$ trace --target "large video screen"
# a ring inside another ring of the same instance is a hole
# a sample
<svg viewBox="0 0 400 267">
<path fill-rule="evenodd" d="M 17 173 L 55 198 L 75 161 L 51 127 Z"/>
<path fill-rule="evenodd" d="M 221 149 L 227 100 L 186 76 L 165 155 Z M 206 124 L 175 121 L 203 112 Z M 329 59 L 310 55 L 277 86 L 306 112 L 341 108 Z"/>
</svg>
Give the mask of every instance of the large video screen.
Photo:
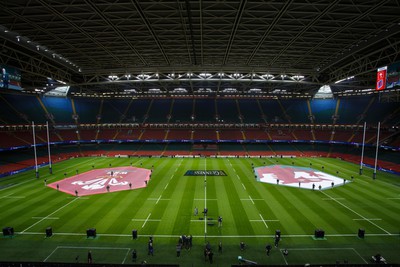
<svg viewBox="0 0 400 267">
<path fill-rule="evenodd" d="M 7 89 L 22 90 L 21 85 L 21 75 L 20 70 L 19 70 L 15 68 L 0 64 L 1 73 L 0 80 L 0 89 Z"/>
<path fill-rule="evenodd" d="M 377 73 L 376 86 L 376 90 L 380 91 L 381 90 L 387 89 L 400 88 L 400 62 L 398 62 L 391 65 L 378 68 Z"/>
<path fill-rule="evenodd" d="M 387 70 L 387 66 L 386 66 L 379 68 L 377 71 L 376 89 L 378 91 L 386 89 L 386 84 Z"/>
<path fill-rule="evenodd" d="M 389 66 L 388 67 L 387 71 L 386 86 L 387 89 L 391 89 L 393 88 L 400 87 L 400 61 Z"/>
</svg>

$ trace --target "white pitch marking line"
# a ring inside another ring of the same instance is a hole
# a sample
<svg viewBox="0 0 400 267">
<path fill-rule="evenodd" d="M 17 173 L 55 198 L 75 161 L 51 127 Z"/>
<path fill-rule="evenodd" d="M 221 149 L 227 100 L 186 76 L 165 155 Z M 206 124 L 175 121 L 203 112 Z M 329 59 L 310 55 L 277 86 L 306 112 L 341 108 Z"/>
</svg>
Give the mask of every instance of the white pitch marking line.
<svg viewBox="0 0 400 267">
<path fill-rule="evenodd" d="M 354 213 L 363 219 L 369 222 L 373 225 L 380 229 L 386 233 L 390 235 L 391 235 L 390 232 L 389 232 L 381 227 L 374 223 L 370 220 L 363 216 L 357 212 L 353 210 L 347 206 L 340 202 L 335 199 L 333 199 L 335 202 L 346 208 Z M 320 192 L 324 194 L 328 197 L 331 197 L 328 194 L 323 191 Z"/>
<path fill-rule="evenodd" d="M 149 213 L 148 217 L 147 217 L 142 226 L 142 229 L 144 227 L 148 220 L 151 215 L 151 213 Z"/>
<path fill-rule="evenodd" d="M 146 222 L 158 222 L 162 220 L 158 219 L 132 219 L 132 221 L 144 222 L 148 221 Z"/>
<path fill-rule="evenodd" d="M 217 199 L 211 199 L 201 198 L 197 198 L 193 200 L 200 201 L 206 200 L 209 201 L 210 200 L 217 201 Z"/>
<path fill-rule="evenodd" d="M 168 187 L 169 183 L 168 182 L 164 188 L 165 189 Z"/>
<path fill-rule="evenodd" d="M 259 214 L 260 217 L 267 229 L 269 228 L 267 224 L 266 223 L 266 222 L 262 216 L 263 215 Z"/>
<path fill-rule="evenodd" d="M 131 248 L 126 248 L 110 247 L 86 247 L 70 246 L 59 246 L 56 248 L 65 249 L 88 249 L 105 250 L 128 250 Z"/>
<path fill-rule="evenodd" d="M 283 249 L 280 249 L 281 254 L 284 260 L 286 265 L 288 265 L 288 263 L 284 254 L 283 253 Z"/>
<path fill-rule="evenodd" d="M 251 197 L 250 195 L 249 198 L 253 204 L 255 204 L 252 198 Z"/>
<path fill-rule="evenodd" d="M 156 202 L 157 205 L 160 200 L 161 198 L 161 195 L 160 195 Z"/>
<path fill-rule="evenodd" d="M 208 215 L 204 214 L 204 222 L 205 234 L 207 234 L 207 216 Z M 205 209 L 207 207 L 207 203 L 206 203 L 207 201 L 206 196 L 207 192 L 206 187 L 205 185 L 205 194 L 204 205 Z"/>
<path fill-rule="evenodd" d="M 42 219 L 41 219 L 27 228 L 20 233 L 23 233 L 34 226 L 41 222 L 55 213 L 67 206 L 71 204 L 78 199 L 80 198 L 78 197 L 75 198 L 75 199 L 69 202 L 63 206 L 53 212 L 47 216 Z"/>
<path fill-rule="evenodd" d="M 148 200 L 158 201 L 159 200 L 163 201 L 166 200 L 167 201 L 171 199 L 167 199 L 153 198 L 148 198 Z"/>
<path fill-rule="evenodd" d="M 56 251 L 59 247 L 58 246 L 49 254 L 50 255 L 46 257 L 43 261 L 44 262 L 46 262 Z"/>
<path fill-rule="evenodd" d="M 60 218 L 56 217 L 32 217 L 32 219 L 44 219 L 53 220 L 57 220 Z"/>
<path fill-rule="evenodd" d="M 360 255 L 356 249 L 352 248 L 355 253 L 367 264 L 369 263 Z"/>
<path fill-rule="evenodd" d="M 383 220 L 380 218 L 368 218 L 362 219 L 359 218 L 355 219 L 352 220 L 370 220 L 372 221 L 375 220 Z"/>
<path fill-rule="evenodd" d="M 268 222 L 275 222 L 280 220 L 248 220 L 251 222 L 265 222 L 263 221 Z"/>
<path fill-rule="evenodd" d="M 24 196 L 6 196 L 1 198 L 5 199 L 3 198 L 10 199 L 21 199 L 26 197 Z"/>
<path fill-rule="evenodd" d="M 207 178 L 206 172 L 207 170 L 207 161 L 205 158 L 205 167 L 204 184 L 204 208 L 207 208 L 207 182 L 206 184 Z M 208 214 L 204 213 L 204 226 L 205 236 L 207 233 L 207 215 Z"/>
<path fill-rule="evenodd" d="M 343 200 L 346 198 L 322 198 L 322 200 Z"/>
<path fill-rule="evenodd" d="M 128 249 L 123 261 L 122 260 L 122 264 L 124 264 L 127 258 L 130 251 L 130 248 Z"/>
<path fill-rule="evenodd" d="M 1 197 L 0 198 L 0 199 L 7 198 L 15 193 L 11 193 L 11 194 Z"/>
<path fill-rule="evenodd" d="M 351 250 L 354 248 L 291 248 L 290 250 L 302 251 L 305 250 L 307 251 L 308 250 L 316 251 L 321 250 Z"/>
<path fill-rule="evenodd" d="M 245 191 L 246 189 L 246 188 L 244 184 L 242 182 L 242 185 L 244 189 Z"/>
</svg>

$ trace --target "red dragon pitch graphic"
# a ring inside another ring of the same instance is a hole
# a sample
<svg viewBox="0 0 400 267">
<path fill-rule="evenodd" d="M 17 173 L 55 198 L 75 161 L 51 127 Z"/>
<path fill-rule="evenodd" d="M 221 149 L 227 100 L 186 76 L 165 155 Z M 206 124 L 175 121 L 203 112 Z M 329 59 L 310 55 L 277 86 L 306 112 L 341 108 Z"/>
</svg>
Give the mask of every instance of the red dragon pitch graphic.
<svg viewBox="0 0 400 267">
<path fill-rule="evenodd" d="M 276 184 L 287 186 L 309 189 L 326 189 L 334 187 L 343 185 L 348 182 L 350 182 L 338 177 L 325 173 L 321 171 L 310 168 L 292 166 L 280 165 L 270 165 L 272 166 L 261 167 L 255 168 L 255 172 L 258 180 L 265 183 Z"/>
<path fill-rule="evenodd" d="M 97 169 L 86 172 L 49 184 L 48 187 L 76 196 L 83 196 L 113 192 L 134 189 L 146 187 L 151 175 L 151 170 L 133 167 L 115 167 L 111 168 Z"/>
</svg>

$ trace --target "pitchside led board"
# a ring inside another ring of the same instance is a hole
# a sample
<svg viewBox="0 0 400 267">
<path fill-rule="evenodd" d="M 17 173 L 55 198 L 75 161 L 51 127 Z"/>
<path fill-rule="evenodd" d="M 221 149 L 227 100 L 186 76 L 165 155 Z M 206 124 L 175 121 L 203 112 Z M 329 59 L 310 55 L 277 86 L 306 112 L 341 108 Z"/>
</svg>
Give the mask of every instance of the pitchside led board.
<svg viewBox="0 0 400 267">
<path fill-rule="evenodd" d="M 22 90 L 21 85 L 21 75 L 20 71 L 21 70 L 1 64 L 0 65 L 1 74 L 0 79 L 0 89 L 5 89 Z"/>
</svg>

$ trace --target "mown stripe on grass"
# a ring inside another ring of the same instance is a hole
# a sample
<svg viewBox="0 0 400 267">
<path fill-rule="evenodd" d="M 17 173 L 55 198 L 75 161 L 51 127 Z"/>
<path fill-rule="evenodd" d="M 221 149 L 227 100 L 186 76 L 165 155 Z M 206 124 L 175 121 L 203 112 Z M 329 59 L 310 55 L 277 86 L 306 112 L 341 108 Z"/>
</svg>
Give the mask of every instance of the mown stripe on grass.
<svg viewBox="0 0 400 267">
<path fill-rule="evenodd" d="M 180 177 L 180 183 L 184 186 L 182 190 L 182 196 L 180 199 L 180 205 L 175 207 L 178 211 L 176 215 L 173 227 L 172 234 L 183 235 L 183 234 L 187 235 L 191 234 L 190 229 L 191 224 L 190 221 L 192 218 L 192 210 L 194 198 L 193 197 L 193 192 L 196 185 L 196 179 L 192 179 L 195 177 Z"/>
<path fill-rule="evenodd" d="M 358 208 L 362 214 L 366 214 L 368 216 L 381 216 L 384 218 L 396 218 L 400 212 L 400 206 L 398 202 L 394 201 L 388 201 L 388 196 L 392 195 L 387 191 L 383 191 L 384 188 L 378 192 L 374 190 L 374 186 L 350 186 L 346 186 L 337 191 L 338 193 L 344 196 L 347 203 L 352 206 L 357 206 L 357 210 Z"/>
<path fill-rule="evenodd" d="M 181 177 L 179 168 L 182 163 L 182 159 L 175 158 L 168 160 L 168 164 L 164 166 L 164 170 L 161 170 L 162 173 L 169 173 L 164 176 L 164 179 L 168 179 L 168 184 L 169 184 L 167 188 L 157 186 L 162 189 L 159 193 L 159 197 L 161 195 L 163 199 L 171 199 L 168 201 L 159 201 L 157 205 L 154 201 L 153 214 L 154 218 L 159 218 L 162 220 L 159 222 L 155 222 L 150 225 L 145 229 L 145 233 L 155 234 L 172 233 L 174 223 L 176 219 L 176 215 L 178 211 L 177 208 L 180 204 L 184 186 L 185 182 Z"/>
<path fill-rule="evenodd" d="M 116 192 L 90 196 L 90 199 L 78 202 L 76 208 L 67 211 L 63 214 L 66 218 L 70 218 L 73 220 L 68 220 L 69 225 L 61 226 L 64 227 L 73 227 L 71 229 L 75 229 L 78 231 L 84 231 L 88 228 L 92 227 L 101 226 L 98 230 L 98 232 L 105 232 L 108 225 L 102 226 L 103 222 L 101 221 L 104 219 L 106 224 L 108 219 L 105 219 L 103 214 L 106 214 L 113 209 L 117 209 L 122 208 L 117 206 L 122 200 L 126 200 L 126 203 L 122 203 L 123 207 L 130 207 L 126 212 L 124 220 L 128 223 L 131 223 L 131 219 L 135 217 L 143 205 L 145 199 L 144 197 L 148 194 L 145 189 L 137 189 L 124 192 Z M 127 194 L 127 198 L 121 198 L 122 194 Z M 111 218 L 117 220 L 121 218 Z M 72 225 L 70 221 L 73 221 Z"/>
<path fill-rule="evenodd" d="M 313 224 L 312 218 L 310 218 L 309 214 L 304 212 L 309 208 L 302 202 L 297 202 L 297 199 L 293 199 L 289 196 L 285 190 L 289 189 L 280 186 L 274 185 L 269 185 L 267 188 L 268 190 L 265 196 L 265 203 L 272 209 L 273 213 L 280 222 L 280 230 L 284 233 L 291 233 L 302 234 L 311 233 L 309 232 L 316 228 Z M 319 217 L 314 215 L 317 219 Z"/>
<path fill-rule="evenodd" d="M 235 179 L 223 179 L 224 188 L 218 190 L 223 190 L 228 193 L 227 195 L 228 201 L 220 201 L 221 208 L 229 210 L 230 208 L 233 220 L 232 222 L 236 226 L 231 230 L 236 232 L 239 235 L 254 235 L 255 233 L 253 228 L 248 218 L 249 215 L 246 210 L 245 205 L 240 199 L 242 199 L 238 192 L 239 185 L 234 185 L 240 182 Z M 225 221 L 224 224 L 231 223 L 226 221 Z M 246 214 L 248 216 L 243 216 Z"/>
<path fill-rule="evenodd" d="M 60 207 L 71 201 L 65 198 L 55 198 L 54 192 L 48 191 L 44 193 L 40 193 L 36 190 L 34 196 L 26 196 L 29 198 L 24 201 L 18 201 L 14 206 L 2 211 L 2 221 L 6 221 L 14 226 L 16 230 L 21 230 L 25 229 L 37 221 L 31 218 L 37 216 L 44 217 L 56 210 Z"/>
<path fill-rule="evenodd" d="M 320 201 L 324 196 L 320 194 L 324 191 L 315 191 L 296 189 L 293 188 L 292 190 L 287 190 L 286 195 L 291 197 L 296 205 L 296 206 L 300 203 L 304 204 L 302 210 L 308 217 L 313 219 L 313 223 L 316 228 L 321 228 L 330 233 L 335 233 L 338 229 L 347 233 L 353 230 L 349 228 L 349 224 L 346 220 L 348 216 L 347 210 L 339 209 L 332 206 L 332 203 L 325 201 Z"/>
<path fill-rule="evenodd" d="M 365 222 L 359 221 L 359 223 L 363 225 L 368 226 L 368 230 L 373 230 L 373 232 L 377 231 L 387 233 L 389 232 L 384 228 L 380 226 L 383 223 L 369 220 L 369 218 L 377 218 L 377 217 L 379 213 L 376 214 L 360 210 L 358 205 L 357 207 L 357 204 L 354 208 L 354 203 L 350 200 L 353 198 L 348 195 L 346 201 L 334 200 L 332 206 L 333 206 L 335 210 L 345 210 L 350 218 L 363 219 L 364 221 Z M 325 196 L 330 197 L 331 197 L 328 193 L 324 192 L 322 192 Z M 358 202 L 361 199 L 357 199 Z M 370 213 L 370 215 L 367 214 Z M 365 223 L 368 222 L 368 224 Z"/>
<path fill-rule="evenodd" d="M 227 176 L 218 176 L 214 177 L 210 176 L 208 177 L 202 177 L 205 182 L 204 187 L 203 199 L 206 199 L 206 205 L 208 209 L 207 220 L 214 221 L 214 226 L 208 225 L 208 221 L 205 221 L 203 225 L 203 233 L 207 232 L 207 235 L 209 235 L 216 232 L 217 223 L 216 222 L 220 211 L 218 210 L 219 202 L 221 202 L 219 198 L 219 193 L 221 189 L 216 187 L 216 180 Z M 219 159 L 208 159 L 206 158 L 200 161 L 203 162 L 202 167 L 205 170 L 223 169 L 219 164 Z"/>
</svg>

